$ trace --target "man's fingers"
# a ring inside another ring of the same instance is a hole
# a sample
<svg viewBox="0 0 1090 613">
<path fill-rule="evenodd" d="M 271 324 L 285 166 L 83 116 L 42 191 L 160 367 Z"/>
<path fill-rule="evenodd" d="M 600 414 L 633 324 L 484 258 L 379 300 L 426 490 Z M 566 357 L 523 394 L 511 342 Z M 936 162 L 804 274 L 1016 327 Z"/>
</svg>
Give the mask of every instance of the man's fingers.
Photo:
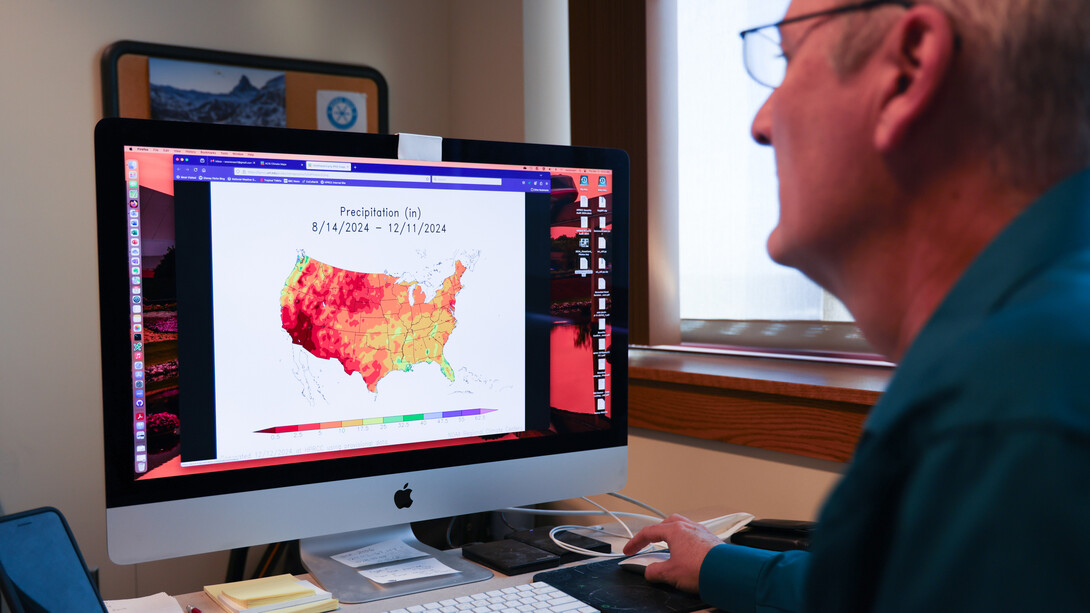
<svg viewBox="0 0 1090 613">
<path fill-rule="evenodd" d="M 694 592 L 698 590 L 699 567 L 708 550 L 720 541 L 700 525 L 681 516 L 674 515 L 659 523 L 640 530 L 623 548 L 624 554 L 633 555 L 651 543 L 663 541 L 670 547 L 671 555 L 667 561 L 650 564 L 644 570 L 644 578 L 649 581 L 669 584 L 687 591 Z"/>
<path fill-rule="evenodd" d="M 627 555 L 635 554 L 649 544 L 655 542 L 667 540 L 667 534 L 670 530 L 663 524 L 658 524 L 644 528 L 635 534 L 633 538 L 629 540 L 623 548 L 623 552 Z"/>
<path fill-rule="evenodd" d="M 685 517 L 674 513 L 660 523 L 648 526 L 639 531 L 623 548 L 623 552 L 627 555 L 633 555 L 651 543 L 663 541 L 670 543 L 670 539 L 681 533 L 686 525 L 691 525 L 693 522 Z"/>
<path fill-rule="evenodd" d="M 669 561 L 658 562 L 648 565 L 645 569 L 644 576 L 646 580 L 653 582 L 661 582 L 670 583 L 667 579 Z"/>
<path fill-rule="evenodd" d="M 684 591 L 695 593 L 699 592 L 698 575 L 687 579 L 687 572 L 684 565 L 676 560 L 667 560 L 667 561 L 651 564 L 646 567 L 644 577 L 648 582 L 667 584 Z"/>
</svg>

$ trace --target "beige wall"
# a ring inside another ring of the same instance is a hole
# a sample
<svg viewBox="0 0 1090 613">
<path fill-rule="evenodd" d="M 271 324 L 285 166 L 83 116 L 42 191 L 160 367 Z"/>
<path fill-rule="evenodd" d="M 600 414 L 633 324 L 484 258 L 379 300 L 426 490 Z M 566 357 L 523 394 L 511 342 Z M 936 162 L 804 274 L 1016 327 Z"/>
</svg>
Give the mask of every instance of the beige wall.
<svg viewBox="0 0 1090 613">
<path fill-rule="evenodd" d="M 104 596 L 118 598 L 164 591 L 180 594 L 222 579 L 226 561 L 224 553 L 123 567 L 110 564 L 105 549 L 101 430 L 101 404 L 92 129 L 101 112 L 98 61 L 103 48 L 116 40 L 128 39 L 242 52 L 372 65 L 389 80 L 390 130 L 460 137 L 517 140 L 523 139 L 522 4 L 501 0 L 313 0 L 306 2 L 239 0 L 94 0 L 0 0 L 0 291 L 0 505 L 5 513 L 51 504 L 66 514 L 90 565 L 101 567 Z M 715 504 L 767 515 L 809 517 L 835 475 L 828 466 L 801 465 L 793 459 L 645 433 L 634 437 L 629 492 L 671 511 Z M 700 479 L 687 472 L 688 466 L 701 466 Z"/>
<path fill-rule="evenodd" d="M 634 430 L 630 437 L 628 486 L 621 493 L 648 503 L 666 513 L 699 511 L 705 509 L 721 509 L 725 513 L 743 511 L 767 518 L 816 519 L 821 503 L 838 480 L 845 465 L 835 462 L 645 430 Z"/>
</svg>

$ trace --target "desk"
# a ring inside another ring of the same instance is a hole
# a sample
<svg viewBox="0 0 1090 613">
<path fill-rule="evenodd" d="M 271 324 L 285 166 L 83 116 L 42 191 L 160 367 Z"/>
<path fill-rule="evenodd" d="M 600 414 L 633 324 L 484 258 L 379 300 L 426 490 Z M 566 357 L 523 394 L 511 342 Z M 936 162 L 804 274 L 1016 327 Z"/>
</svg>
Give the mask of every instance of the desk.
<svg viewBox="0 0 1090 613">
<path fill-rule="evenodd" d="M 360 604 L 341 604 L 340 612 L 355 613 L 384 611 L 417 605 L 479 593 L 532 582 L 534 576 L 538 571 L 509 577 L 494 571 L 494 576 L 488 580 Z M 200 609 L 204 613 L 220 613 L 224 610 L 217 605 L 202 592 L 197 592 L 176 596 L 184 611 L 186 605 L 192 605 Z M 610 543 L 614 552 L 620 551 L 627 539 L 607 536 L 594 536 L 599 539 Z M 719 516 L 723 513 L 702 510 L 688 516 L 696 518 L 707 518 Z M 634 532 L 647 522 L 640 520 L 631 520 L 629 524 Z M 620 533 L 624 530 L 614 524 L 609 524 L 605 528 Z M 592 559 L 572 563 L 566 566 L 576 565 L 597 560 Z M 300 578 L 310 579 L 310 575 L 304 575 Z"/>
<path fill-rule="evenodd" d="M 341 603 L 340 611 L 361 613 L 391 610 L 474 594 L 532 582 L 534 575 L 541 571 L 537 571 L 514 576 L 507 576 L 493 570 L 493 575 L 491 579 L 371 602 L 356 604 Z M 176 596 L 184 611 L 186 605 L 192 605 L 198 608 L 204 613 L 221 613 L 225 610 L 215 604 L 203 591 Z M 614 551 L 620 551 L 627 539 L 605 536 L 595 536 L 600 540 L 609 542 Z M 635 520 L 629 523 L 634 531 L 646 522 Z M 622 533 L 622 529 L 612 524 L 606 527 Z M 596 560 L 590 559 L 571 563 L 573 565 Z M 303 575 L 299 577 L 312 581 L 310 575 Z"/>
<path fill-rule="evenodd" d="M 339 610 L 348 613 L 356 613 L 384 611 L 416 605 L 508 587 L 529 583 L 537 572 L 508 577 L 497 572 L 488 580 L 377 601 L 368 603 L 354 604 L 342 604 Z M 196 592 L 175 597 L 185 610 L 185 605 L 192 605 L 200 609 L 204 613 L 223 613 L 223 609 L 217 605 L 202 592 Z M 304 575 L 300 577 L 310 580 L 310 575 Z"/>
</svg>

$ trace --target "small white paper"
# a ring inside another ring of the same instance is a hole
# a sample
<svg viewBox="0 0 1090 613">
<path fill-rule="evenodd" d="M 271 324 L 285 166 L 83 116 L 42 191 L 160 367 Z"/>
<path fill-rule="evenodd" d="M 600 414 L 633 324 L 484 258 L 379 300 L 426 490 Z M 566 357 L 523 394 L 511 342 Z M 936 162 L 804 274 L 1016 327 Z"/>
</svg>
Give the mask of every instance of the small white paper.
<svg viewBox="0 0 1090 613">
<path fill-rule="evenodd" d="M 330 557 L 334 560 L 351 567 L 355 568 L 422 557 L 428 555 L 416 549 L 397 539 L 392 539 L 339 554 Z"/>
<path fill-rule="evenodd" d="M 183 613 L 183 609 L 174 597 L 170 596 L 164 592 L 161 592 L 150 596 L 130 599 L 110 600 L 105 601 L 107 610 L 111 613 Z"/>
<path fill-rule="evenodd" d="M 453 574 L 460 572 L 443 564 L 434 558 L 427 558 L 384 567 L 357 571 L 362 575 L 375 583 L 384 584 L 414 579 Z"/>
<path fill-rule="evenodd" d="M 398 158 L 405 160 L 432 161 L 442 161 L 442 138 L 437 136 L 413 134 L 409 133 L 398 133 Z"/>
</svg>

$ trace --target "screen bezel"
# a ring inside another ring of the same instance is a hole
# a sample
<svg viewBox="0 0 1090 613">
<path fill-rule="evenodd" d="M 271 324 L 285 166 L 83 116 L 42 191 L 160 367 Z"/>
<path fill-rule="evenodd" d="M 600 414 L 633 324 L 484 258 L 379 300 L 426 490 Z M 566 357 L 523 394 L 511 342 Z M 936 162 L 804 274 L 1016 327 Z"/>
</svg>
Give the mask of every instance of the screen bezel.
<svg viewBox="0 0 1090 613">
<path fill-rule="evenodd" d="M 627 155 L 621 150 L 451 139 L 442 140 L 442 161 L 498 164 L 610 169 L 614 176 L 613 285 L 615 313 L 611 313 L 612 337 L 611 428 L 602 430 L 551 436 L 370 455 L 147 480 L 132 479 L 130 381 L 127 370 L 110 366 L 129 362 L 127 303 L 122 306 L 126 276 L 107 272 L 119 266 L 124 254 L 110 251 L 124 238 L 124 208 L 116 204 L 125 201 L 122 174 L 125 146 L 186 148 L 398 159 L 397 135 L 347 134 L 316 131 L 199 124 L 110 118 L 100 121 L 95 132 L 103 376 L 103 414 L 107 508 L 119 507 L 383 475 L 626 446 L 627 442 L 628 210 L 629 165 Z"/>
</svg>

